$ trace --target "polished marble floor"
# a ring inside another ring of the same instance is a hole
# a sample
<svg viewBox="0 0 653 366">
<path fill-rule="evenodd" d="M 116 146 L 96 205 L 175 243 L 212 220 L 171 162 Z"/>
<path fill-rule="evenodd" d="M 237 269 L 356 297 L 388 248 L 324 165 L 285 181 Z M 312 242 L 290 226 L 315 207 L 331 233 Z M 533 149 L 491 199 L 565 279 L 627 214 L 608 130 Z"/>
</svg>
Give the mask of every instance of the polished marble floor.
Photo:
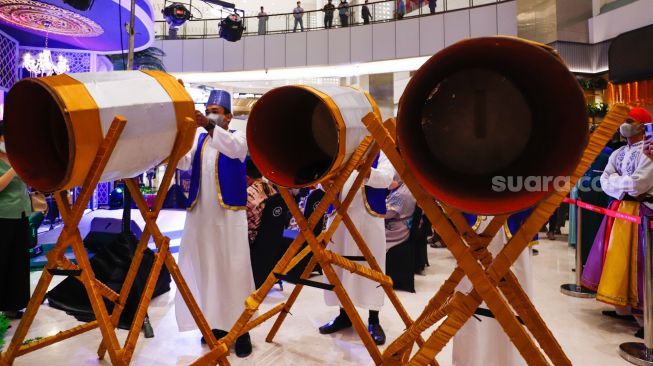
<svg viewBox="0 0 653 366">
<path fill-rule="evenodd" d="M 617 347 L 621 342 L 636 341 L 632 334 L 637 330 L 636 325 L 606 318 L 599 313 L 608 307 L 590 299 L 578 299 L 565 296 L 559 292 L 560 284 L 573 282 L 574 251 L 568 248 L 565 241 L 542 241 L 539 247 L 540 254 L 533 259 L 536 282 L 534 303 L 574 364 L 600 366 L 629 365 L 617 355 Z M 268 322 L 251 332 L 255 350 L 250 357 L 241 360 L 233 356 L 229 359 L 233 365 L 337 365 L 341 366 L 373 364 L 361 342 L 352 330 L 329 336 L 320 335 L 316 328 L 331 319 L 338 310 L 324 306 L 321 290 L 306 287 L 273 343 L 265 343 L 264 339 L 272 323 Z M 174 290 L 154 300 L 149 311 L 156 337 L 151 339 L 140 338 L 133 360 L 133 365 L 187 365 L 209 349 L 200 345 L 198 331 L 182 333 L 177 332 L 174 314 Z M 98 345 L 99 331 L 96 330 L 16 359 L 15 365 L 109 365 L 109 361 L 98 361 L 95 351 Z M 429 298 L 449 274 L 455 263 L 447 249 L 429 249 L 430 265 L 423 276 L 416 276 L 417 293 L 397 292 L 405 307 L 413 317 L 417 316 Z M 58 331 L 79 324 L 74 319 L 45 305 L 40 312 L 28 337 L 53 335 Z M 393 308 L 386 304 L 380 316 L 389 340 L 395 339 L 404 328 Z M 284 300 L 290 293 L 292 286 L 286 285 L 283 292 L 274 290 L 263 305 L 264 310 Z M 451 347 L 449 344 L 437 358 L 441 366 L 451 365 Z M 34 286 L 41 272 L 34 272 L 31 277 Z M 126 338 L 126 331 L 119 331 L 120 340 Z M 12 333 L 10 328 L 7 343 Z"/>
</svg>

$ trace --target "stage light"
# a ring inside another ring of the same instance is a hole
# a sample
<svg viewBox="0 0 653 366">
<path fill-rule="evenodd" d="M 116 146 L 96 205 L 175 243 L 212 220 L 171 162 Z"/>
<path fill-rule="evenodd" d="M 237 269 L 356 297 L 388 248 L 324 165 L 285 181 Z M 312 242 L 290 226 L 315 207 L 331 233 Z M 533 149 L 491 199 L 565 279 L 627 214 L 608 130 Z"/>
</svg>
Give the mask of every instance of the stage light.
<svg viewBox="0 0 653 366">
<path fill-rule="evenodd" d="M 121 183 L 117 183 L 115 188 L 110 192 L 109 199 L 109 205 L 110 209 L 119 209 L 123 207 L 124 191 L 124 183 L 120 182 Z"/>
<path fill-rule="evenodd" d="M 188 20 L 192 18 L 191 12 L 181 3 L 173 3 L 165 7 L 162 12 L 166 21 L 169 25 L 171 29 L 173 28 L 175 29 L 180 27 Z"/>
<path fill-rule="evenodd" d="M 231 42 L 235 42 L 241 39 L 243 32 L 245 28 L 241 16 L 235 13 L 229 15 L 220 22 L 219 37 Z"/>
<path fill-rule="evenodd" d="M 78 10 L 85 11 L 89 10 L 93 5 L 94 1 L 95 0 L 63 0 L 64 3 L 69 5 Z"/>
</svg>

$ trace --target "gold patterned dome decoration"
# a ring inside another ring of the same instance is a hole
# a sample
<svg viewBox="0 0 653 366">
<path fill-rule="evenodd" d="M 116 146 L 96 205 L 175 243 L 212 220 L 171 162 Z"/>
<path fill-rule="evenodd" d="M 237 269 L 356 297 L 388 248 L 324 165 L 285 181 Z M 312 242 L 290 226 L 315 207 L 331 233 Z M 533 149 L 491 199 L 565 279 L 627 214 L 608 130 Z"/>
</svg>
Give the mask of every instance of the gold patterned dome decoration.
<svg viewBox="0 0 653 366">
<path fill-rule="evenodd" d="M 16 26 L 55 34 L 78 37 L 95 37 L 104 33 L 102 27 L 92 20 L 74 12 L 47 3 L 30 0 L 0 0 L 0 19 L 11 24 Z M 49 24 L 46 31 L 44 24 Z"/>
</svg>

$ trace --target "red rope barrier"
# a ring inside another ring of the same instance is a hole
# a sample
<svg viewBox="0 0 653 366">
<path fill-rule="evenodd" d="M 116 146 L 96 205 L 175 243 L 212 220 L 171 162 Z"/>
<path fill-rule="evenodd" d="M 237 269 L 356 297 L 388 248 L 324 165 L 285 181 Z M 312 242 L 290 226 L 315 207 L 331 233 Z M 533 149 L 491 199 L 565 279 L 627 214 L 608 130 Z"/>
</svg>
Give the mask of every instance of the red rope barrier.
<svg viewBox="0 0 653 366">
<path fill-rule="evenodd" d="M 565 198 L 563 202 L 576 205 L 580 208 L 619 219 L 626 220 L 638 225 L 642 225 L 642 219 L 641 217 L 623 213 L 590 204 L 577 199 Z M 652 226 L 653 229 L 653 223 Z"/>
</svg>

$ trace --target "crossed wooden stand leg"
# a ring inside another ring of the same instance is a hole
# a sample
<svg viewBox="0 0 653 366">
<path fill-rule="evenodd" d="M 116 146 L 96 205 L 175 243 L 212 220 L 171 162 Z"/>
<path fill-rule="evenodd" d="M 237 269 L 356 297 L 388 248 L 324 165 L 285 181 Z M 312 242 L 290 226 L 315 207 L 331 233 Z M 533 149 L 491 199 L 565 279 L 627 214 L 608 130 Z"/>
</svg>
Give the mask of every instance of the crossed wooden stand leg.
<svg viewBox="0 0 653 366">
<path fill-rule="evenodd" d="M 488 243 L 505 221 L 505 216 L 495 217 L 484 233 L 478 236 L 459 212 L 438 206 L 435 201 L 418 183 L 403 161 L 390 134 L 373 115 L 367 115 L 364 122 L 415 197 L 421 207 L 458 262 L 458 266 L 431 300 L 415 323 L 386 349 L 383 356 L 384 365 L 399 364 L 424 365 L 432 360 L 472 315 L 481 303 L 485 301 L 497 320 L 529 365 L 549 365 L 548 361 L 515 316 L 515 311 L 554 365 L 572 365 L 510 270 L 511 266 L 533 237 L 581 176 L 585 172 L 627 114 L 627 109 L 622 106 L 616 106 L 592 136 L 584 155 L 572 176 L 566 189 L 556 192 L 538 205 L 518 231 L 508 242 L 494 260 L 487 250 Z M 447 317 L 412 358 L 408 360 L 413 341 L 425 330 L 439 320 Z M 453 291 L 465 274 L 475 288 L 467 295 Z"/>
<path fill-rule="evenodd" d="M 211 348 L 219 346 L 169 251 L 169 238 L 163 236 L 158 227 L 156 221 L 164 201 L 178 161 L 185 153 L 182 149 L 182 142 L 195 132 L 195 123 L 190 119 L 186 119 L 177 135 L 176 139 L 161 186 L 152 209 L 148 207 L 135 179 L 126 179 L 127 185 L 147 225 L 137 247 L 125 281 L 119 295 L 95 278 L 78 227 L 80 220 L 96 186 L 111 156 L 119 138 L 127 122 L 123 117 L 118 116 L 114 120 L 99 149 L 75 203 L 71 208 L 63 190 L 54 194 L 64 222 L 64 228 L 54 247 L 48 254 L 48 262 L 20 323 L 7 350 L 0 358 L 0 366 L 11 366 L 17 357 L 36 350 L 100 327 L 102 341 L 98 354 L 102 359 L 107 351 L 113 365 L 126 365 L 130 363 L 147 310 L 162 266 L 166 265 L 202 333 Z M 22 344 L 43 300 L 54 275 L 72 276 L 83 283 L 92 307 L 96 320 L 22 346 Z M 120 346 L 115 330 L 142 261 L 150 236 L 153 236 L 158 249 L 150 272 L 133 322 L 124 346 Z M 73 263 L 65 257 L 64 253 L 70 245 L 79 264 Z M 112 314 L 108 313 L 103 297 L 111 301 L 115 304 Z"/>
<path fill-rule="evenodd" d="M 343 168 L 333 176 L 333 183 L 327 188 L 324 196 L 307 221 L 288 189 L 279 187 L 279 191 L 300 228 L 299 234 L 269 275 L 263 285 L 247 299 L 245 310 L 228 335 L 221 339 L 221 343 L 231 344 L 240 335 L 278 314 L 279 315 L 265 341 L 271 342 L 293 305 L 304 285 L 319 287 L 334 291 L 375 363 L 380 364 L 382 360 L 381 354 L 334 270 L 333 265 L 339 266 L 359 275 L 379 283 L 406 325 L 410 326 L 412 321 L 393 291 L 391 278 L 385 275 L 347 213 L 347 210 L 380 149 L 379 145 L 372 142 L 372 138 L 367 136 Z M 249 321 L 278 279 L 282 277 L 309 253 L 314 254 L 287 301 L 276 306 L 254 320 Z M 325 248 L 341 222 L 345 225 L 370 267 L 364 266 Z M 316 224 L 332 203 L 336 209 L 337 214 L 329 228 L 317 237 L 312 233 Z M 216 348 L 196 361 L 195 365 L 215 364 L 218 360 L 224 360 L 227 354 Z M 309 275 L 318 262 L 321 266 L 329 284 L 322 284 L 308 280 Z M 360 172 L 344 200 L 339 201 L 338 194 L 355 168 Z M 305 241 L 309 244 L 301 253 L 300 248 Z M 419 336 L 416 341 L 421 344 L 422 340 Z"/>
</svg>

